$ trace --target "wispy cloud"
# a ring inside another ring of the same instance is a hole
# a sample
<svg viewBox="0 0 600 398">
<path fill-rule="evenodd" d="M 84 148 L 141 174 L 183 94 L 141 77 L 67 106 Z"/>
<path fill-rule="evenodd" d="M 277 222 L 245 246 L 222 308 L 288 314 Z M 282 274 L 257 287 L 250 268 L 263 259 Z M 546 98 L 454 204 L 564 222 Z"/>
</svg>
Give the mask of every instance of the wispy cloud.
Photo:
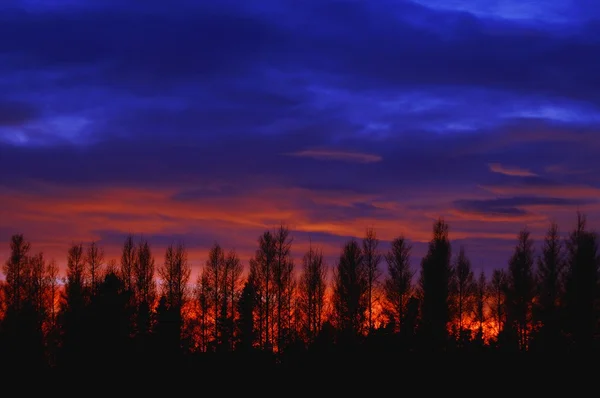
<svg viewBox="0 0 600 398">
<path fill-rule="evenodd" d="M 304 150 L 286 154 L 287 156 L 306 157 L 321 160 L 329 160 L 344 161 L 358 163 L 372 163 L 381 161 L 382 157 L 378 155 L 366 153 L 324 149 L 313 149 L 311 150 Z"/>
<path fill-rule="evenodd" d="M 492 172 L 498 173 L 510 176 L 527 177 L 537 176 L 538 175 L 526 169 L 515 167 L 504 166 L 499 163 L 489 163 L 489 167 Z"/>
</svg>

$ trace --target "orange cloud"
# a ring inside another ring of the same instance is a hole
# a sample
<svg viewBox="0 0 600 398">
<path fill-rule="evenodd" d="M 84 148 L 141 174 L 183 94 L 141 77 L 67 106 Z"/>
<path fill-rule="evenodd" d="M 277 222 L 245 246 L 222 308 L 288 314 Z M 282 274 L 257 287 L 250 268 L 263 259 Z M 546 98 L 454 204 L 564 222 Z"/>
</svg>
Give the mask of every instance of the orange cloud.
<svg viewBox="0 0 600 398">
<path fill-rule="evenodd" d="M 516 167 L 510 167 L 504 166 L 499 163 L 490 163 L 488 166 L 492 172 L 498 173 L 510 176 L 528 177 L 529 176 L 536 176 L 538 175 L 528 170 Z"/>
</svg>

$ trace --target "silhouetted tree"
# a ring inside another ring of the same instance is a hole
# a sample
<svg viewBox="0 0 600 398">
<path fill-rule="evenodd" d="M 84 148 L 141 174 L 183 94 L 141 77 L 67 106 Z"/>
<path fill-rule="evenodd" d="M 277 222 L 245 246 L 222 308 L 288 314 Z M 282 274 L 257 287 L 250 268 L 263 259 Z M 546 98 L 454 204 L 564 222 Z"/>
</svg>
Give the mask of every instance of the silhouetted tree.
<svg viewBox="0 0 600 398">
<path fill-rule="evenodd" d="M 61 309 L 62 341 L 62 359 L 61 364 L 69 366 L 81 366 L 89 360 L 88 317 L 86 312 L 87 298 L 84 282 L 85 268 L 85 258 L 82 243 L 71 245 L 68 252 L 65 287 L 63 293 L 64 297 L 62 303 Z"/>
<path fill-rule="evenodd" d="M 460 247 L 459 252 L 454 265 L 453 280 L 452 284 L 454 296 L 456 314 L 456 318 L 458 323 L 459 342 L 465 340 L 465 332 L 470 334 L 470 329 L 465 331 L 465 316 L 470 317 L 473 313 L 475 309 L 475 297 L 476 285 L 470 261 L 465 252 L 464 247 Z"/>
<path fill-rule="evenodd" d="M 231 350 L 234 350 L 234 335 L 233 326 L 235 322 L 235 310 L 236 302 L 239 291 L 239 286 L 243 270 L 242 264 L 235 250 L 231 250 L 228 254 L 225 260 L 227 280 L 227 287 L 231 312 L 230 313 L 228 323 L 231 327 L 230 338 Z"/>
<path fill-rule="evenodd" d="M 168 305 L 175 308 L 181 309 L 186 302 L 189 294 L 188 284 L 191 273 L 191 267 L 188 262 L 188 256 L 187 251 L 184 245 L 180 243 L 176 246 L 170 245 L 167 249 L 165 256 L 165 260 L 163 264 L 159 269 L 159 275 L 162 281 L 161 288 L 162 293 L 166 298 Z"/>
<path fill-rule="evenodd" d="M 48 361 L 50 366 L 55 366 L 60 342 L 60 332 L 57 320 L 57 306 L 59 302 L 60 295 L 59 274 L 59 268 L 54 258 L 48 262 L 45 276 L 46 280 L 47 292 L 46 296 L 47 302 L 46 306 L 48 309 L 48 325 L 46 333 L 46 343 L 48 354 Z"/>
<path fill-rule="evenodd" d="M 134 287 L 133 272 L 134 265 L 137 259 L 136 248 L 133 239 L 133 237 L 130 233 L 126 238 L 123 245 L 121 258 L 120 269 L 120 276 L 124 284 L 125 290 L 134 291 Z"/>
<path fill-rule="evenodd" d="M 310 247 L 303 257 L 303 269 L 300 277 L 299 292 L 299 302 L 302 321 L 302 329 L 308 342 L 312 343 L 320 331 L 323 321 L 325 302 L 326 276 L 327 270 L 325 265 L 322 251 Z"/>
<path fill-rule="evenodd" d="M 441 217 L 433 224 L 433 237 L 429 244 L 428 252 L 421 262 L 421 271 L 419 284 L 421 300 L 421 319 L 420 328 L 421 334 L 426 340 L 432 350 L 444 350 L 448 339 L 449 307 L 450 296 L 449 292 L 454 270 L 451 264 L 451 247 L 448 236 L 448 225 Z"/>
<path fill-rule="evenodd" d="M 258 239 L 259 248 L 256 250 L 255 255 L 250 261 L 250 267 L 255 277 L 254 281 L 258 298 L 258 308 L 259 334 L 263 347 L 268 351 L 272 351 L 272 344 L 270 338 L 271 323 L 270 318 L 272 310 L 271 304 L 274 297 L 273 280 L 273 269 L 275 265 L 277 253 L 276 242 L 275 238 L 270 231 L 265 231 Z"/>
<path fill-rule="evenodd" d="M 224 290 L 225 284 L 223 283 L 226 271 L 225 256 L 224 251 L 218 243 L 214 243 L 209 252 L 208 260 L 206 261 L 205 268 L 207 270 L 208 282 L 208 290 L 210 293 L 210 298 L 213 311 L 213 340 L 215 344 L 219 344 L 223 340 L 221 336 L 224 332 L 222 328 L 224 322 L 220 321 L 221 315 L 222 300 L 226 293 Z"/>
<path fill-rule="evenodd" d="M 536 285 L 538 292 L 538 298 L 534 313 L 536 320 L 541 323 L 541 329 L 536 337 L 538 349 L 546 351 L 551 350 L 555 350 L 558 346 L 561 337 L 560 312 L 561 299 L 563 295 L 562 280 L 563 280 L 564 262 L 562 246 L 557 223 L 552 222 L 545 236 L 541 254 L 538 258 L 536 280 Z"/>
<path fill-rule="evenodd" d="M 366 314 L 368 307 L 368 299 L 367 295 L 368 287 L 367 271 L 363 259 L 363 254 L 360 247 L 356 241 L 352 239 L 345 244 L 341 253 L 337 267 L 334 271 L 333 304 L 333 309 L 338 328 L 341 333 L 344 341 L 353 342 L 360 336 L 365 328 Z"/>
<path fill-rule="evenodd" d="M 474 310 L 475 320 L 477 324 L 477 331 L 475 339 L 482 346 L 484 342 L 484 325 L 487 319 L 487 315 L 485 310 L 488 298 L 488 286 L 485 273 L 482 270 L 479 277 L 475 283 L 474 290 L 475 306 Z"/>
<path fill-rule="evenodd" d="M 151 357 L 150 347 L 144 345 L 143 350 L 137 350 L 134 354 L 130 349 L 130 322 L 132 308 L 129 304 L 131 292 L 126 290 L 122 281 L 116 273 L 116 270 L 111 270 L 100 280 L 96 280 L 96 293 L 91 298 L 89 309 L 90 326 L 88 330 L 90 342 L 92 349 L 88 354 L 98 371 L 103 370 L 110 364 L 110 370 L 114 372 L 123 371 L 134 364 L 131 360 L 133 354 L 141 365 L 147 365 Z"/>
<path fill-rule="evenodd" d="M 146 335 L 151 332 L 152 315 L 152 311 L 156 297 L 156 283 L 154 279 L 155 267 L 155 261 L 147 240 L 141 240 L 138 245 L 135 251 L 136 257 L 132 269 L 133 289 L 133 294 L 136 304 L 136 330 L 142 339 L 147 339 Z"/>
<path fill-rule="evenodd" d="M 104 250 L 98 246 L 96 242 L 91 242 L 87 249 L 86 261 L 87 265 L 87 274 L 89 277 L 89 284 L 92 295 L 95 293 L 99 279 L 99 274 L 101 276 L 104 259 Z"/>
<path fill-rule="evenodd" d="M 256 338 L 254 319 L 254 314 L 257 303 L 257 294 L 254 279 L 253 277 L 249 277 L 245 283 L 239 300 L 237 304 L 238 312 L 239 316 L 237 322 L 237 339 L 236 350 L 244 352 L 248 352 L 253 349 Z"/>
<path fill-rule="evenodd" d="M 43 281 L 43 274 L 45 262 L 41 253 L 30 258 L 28 254 L 30 247 L 30 243 L 25 241 L 23 235 L 18 234 L 11 237 L 10 246 L 10 255 L 3 267 L 5 282 L 3 286 L 3 295 L 6 301 L 4 316 L 0 323 L 0 361 L 9 368 L 34 370 L 42 367 L 47 364 L 44 351 L 42 323 L 44 319 L 45 307 L 43 301 L 44 290 Z"/>
<path fill-rule="evenodd" d="M 373 310 L 374 300 L 373 296 L 381 274 L 379 267 L 382 257 L 378 248 L 380 242 L 373 228 L 368 228 L 362 242 L 362 247 L 363 259 L 366 271 L 367 285 L 368 318 L 368 327 L 369 331 L 372 331 L 374 327 L 373 320 Z"/>
<path fill-rule="evenodd" d="M 492 278 L 488 290 L 490 298 L 491 316 L 493 317 L 495 325 L 497 329 L 497 334 L 500 334 L 504 329 L 506 321 L 506 293 L 508 289 L 508 278 L 504 269 L 495 269 L 492 274 Z"/>
<path fill-rule="evenodd" d="M 531 314 L 534 296 L 534 275 L 533 265 L 534 261 L 533 244 L 529 231 L 522 229 L 519 234 L 517 244 L 513 254 L 509 262 L 508 274 L 507 309 L 507 318 L 508 326 L 514 329 L 517 335 L 519 349 L 525 352 L 528 348 L 529 342 L 529 335 L 531 324 Z"/>
<path fill-rule="evenodd" d="M 26 299 L 30 301 L 37 316 L 40 323 L 37 328 L 42 329 L 42 323 L 46 321 L 48 313 L 48 309 L 46 296 L 47 292 L 46 263 L 43 253 L 40 252 L 30 258 L 29 263 L 29 274 L 28 278 Z"/>
<path fill-rule="evenodd" d="M 11 236 L 10 247 L 10 256 L 3 266 L 3 272 L 5 276 L 4 292 L 5 292 L 6 307 L 18 312 L 20 310 L 25 288 L 26 275 L 28 271 L 28 258 L 30 247 L 30 243 L 25 240 L 23 234 L 16 234 Z"/>
<path fill-rule="evenodd" d="M 195 287 L 195 295 L 197 302 L 199 313 L 200 335 L 200 352 L 206 352 L 208 348 L 209 313 L 211 308 L 210 303 L 211 297 L 210 290 L 209 273 L 208 268 L 205 267 L 198 275 Z"/>
<path fill-rule="evenodd" d="M 585 352 L 591 349 L 595 333 L 598 327 L 598 303 L 599 293 L 598 289 L 600 260 L 598 253 L 598 238 L 596 234 L 586 229 L 586 216 L 578 212 L 576 228 L 571 232 L 567 241 L 567 267 L 565 277 L 565 288 L 566 311 L 568 315 L 567 332 L 570 336 L 572 350 L 576 352 Z"/>
<path fill-rule="evenodd" d="M 275 258 L 273 266 L 273 281 L 276 298 L 276 315 L 277 345 L 278 351 L 281 351 L 283 344 L 283 336 L 282 332 L 286 328 L 290 314 L 290 309 L 288 308 L 290 301 L 288 294 L 292 294 L 290 286 L 293 282 L 293 263 L 291 257 L 291 251 L 292 239 L 290 236 L 290 232 L 288 227 L 281 224 L 274 234 Z"/>
<path fill-rule="evenodd" d="M 410 258 L 412 247 L 402 235 L 392 240 L 390 249 L 385 256 L 388 269 L 388 274 L 384 284 L 385 299 L 388 305 L 388 310 L 391 319 L 395 325 L 395 329 L 397 332 L 401 331 L 405 320 L 406 309 L 413 292 L 412 281 L 414 274 L 410 264 Z"/>
</svg>

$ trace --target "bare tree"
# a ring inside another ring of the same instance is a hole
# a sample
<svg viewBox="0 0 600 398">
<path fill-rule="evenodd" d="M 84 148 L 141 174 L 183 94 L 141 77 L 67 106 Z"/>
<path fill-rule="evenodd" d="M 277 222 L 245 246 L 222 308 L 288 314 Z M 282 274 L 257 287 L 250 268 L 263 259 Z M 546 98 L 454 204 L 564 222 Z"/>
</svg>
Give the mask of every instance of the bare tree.
<svg viewBox="0 0 600 398">
<path fill-rule="evenodd" d="M 134 264 L 137 259 L 136 249 L 135 245 L 133 241 L 133 237 L 130 233 L 126 238 L 122 250 L 121 260 L 120 267 L 120 276 L 124 284 L 125 290 L 133 292 L 134 291 L 133 270 Z"/>
<path fill-rule="evenodd" d="M 233 326 L 235 319 L 236 297 L 240 289 L 240 285 L 243 268 L 242 264 L 235 250 L 231 250 L 228 254 L 225 260 L 230 308 L 230 324 Z M 231 351 L 234 347 L 233 331 L 232 329 L 231 344 Z"/>
<path fill-rule="evenodd" d="M 205 268 L 207 270 L 208 276 L 209 290 L 211 294 L 211 302 L 213 309 L 213 337 L 216 345 L 219 342 L 221 335 L 219 328 L 220 308 L 222 305 L 222 298 L 224 294 L 223 290 L 224 286 L 223 281 L 226 275 L 225 274 L 225 255 L 223 250 L 218 243 L 214 243 L 209 252 L 208 260 L 206 261 Z"/>
<path fill-rule="evenodd" d="M 317 249 L 313 249 L 312 245 L 303 257 L 303 269 L 300 277 L 299 290 L 299 298 L 303 324 L 302 328 L 309 343 L 312 343 L 320 331 L 323 321 L 325 301 L 326 277 L 327 271 L 322 251 Z"/>
<path fill-rule="evenodd" d="M 49 314 L 50 322 L 52 327 L 56 326 L 56 310 L 57 302 L 59 295 L 59 269 L 57 264 L 55 260 L 51 259 L 47 265 L 46 274 L 47 279 L 46 283 L 48 287 L 48 302 L 47 306 L 49 309 Z"/>
<path fill-rule="evenodd" d="M 195 288 L 195 294 L 199 310 L 200 336 L 200 346 L 201 352 L 206 352 L 208 345 L 208 331 L 209 327 L 208 320 L 209 312 L 211 307 L 210 302 L 211 298 L 208 268 L 205 267 L 198 275 Z"/>
<path fill-rule="evenodd" d="M 254 272 L 258 298 L 258 309 L 260 321 L 259 329 L 261 333 L 261 341 L 263 331 L 264 333 L 263 347 L 268 350 L 272 349 L 270 330 L 272 326 L 270 319 L 272 309 L 271 304 L 274 296 L 273 281 L 273 276 L 277 253 L 275 236 L 269 231 L 265 231 L 258 239 L 259 248 L 256 250 L 254 258 L 250 262 L 251 272 Z"/>
<path fill-rule="evenodd" d="M 475 284 L 475 320 L 478 326 L 477 339 L 481 342 L 483 342 L 484 334 L 484 324 L 486 321 L 486 313 L 485 309 L 488 298 L 488 293 L 486 277 L 485 273 L 482 270 L 478 279 Z"/>
<path fill-rule="evenodd" d="M 75 287 L 83 293 L 85 286 L 85 258 L 82 243 L 74 243 L 69 249 L 67 263 L 67 284 L 71 286 Z"/>
<path fill-rule="evenodd" d="M 462 336 L 464 329 L 464 324 L 465 316 L 470 316 L 473 312 L 475 308 L 475 292 L 476 288 L 475 284 L 474 275 L 472 270 L 470 261 L 465 252 L 464 247 L 460 247 L 459 252 L 454 265 L 453 284 L 454 289 L 456 314 L 458 323 L 458 330 L 459 336 Z"/>
<path fill-rule="evenodd" d="M 89 275 L 90 279 L 89 284 L 93 295 L 96 291 L 96 289 L 99 282 L 99 276 L 102 272 L 102 268 L 104 261 L 104 250 L 98 246 L 94 240 L 88 247 L 87 251 L 86 262 L 88 266 L 87 274 Z"/>
<path fill-rule="evenodd" d="M 369 331 L 373 330 L 373 294 L 381 274 L 379 267 L 382 257 L 379 252 L 378 247 L 380 242 L 373 228 L 368 228 L 362 242 L 362 250 L 367 280 L 368 323 Z"/>
<path fill-rule="evenodd" d="M 159 275 L 162 281 L 162 294 L 166 297 L 168 305 L 173 308 L 181 309 L 184 305 L 187 299 L 189 292 L 188 284 L 191 273 L 191 267 L 188 262 L 188 258 L 187 251 L 184 245 L 180 243 L 176 246 L 170 245 L 167 249 L 163 266 L 159 268 Z"/>
<path fill-rule="evenodd" d="M 46 261 L 42 252 L 40 252 L 30 258 L 30 272 L 28 285 L 29 285 L 27 297 L 32 304 L 35 311 L 39 316 L 40 328 L 45 321 L 47 314 L 47 309 L 45 295 L 46 297 L 46 280 L 45 276 L 46 270 Z"/>
<path fill-rule="evenodd" d="M 141 240 L 135 252 L 137 257 L 133 264 L 132 274 L 133 278 L 135 297 L 138 303 L 145 303 L 151 308 L 153 305 L 156 298 L 156 284 L 154 279 L 155 265 L 155 261 L 150 248 L 149 244 L 147 240 Z"/>
<path fill-rule="evenodd" d="M 391 316 L 394 320 L 396 325 L 396 331 L 401 331 L 405 316 L 408 303 L 413 292 L 412 281 L 414 274 L 410 264 L 410 256 L 412 247 L 403 236 L 399 236 L 392 241 L 390 250 L 385 256 L 388 268 L 388 275 L 384 283 L 384 289 L 385 297 Z"/>
<path fill-rule="evenodd" d="M 508 288 L 508 280 L 506 272 L 502 269 L 495 269 L 492 274 L 492 277 L 488 291 L 490 296 L 491 304 L 491 314 L 493 317 L 497 328 L 498 334 L 504 330 L 506 319 L 506 292 Z"/>
<path fill-rule="evenodd" d="M 22 303 L 24 286 L 26 278 L 25 275 L 28 271 L 28 256 L 30 248 L 30 243 L 25 240 L 23 234 L 16 234 L 11 237 L 10 248 L 10 256 L 3 266 L 3 270 L 5 277 L 5 298 L 8 308 L 12 308 L 17 311 L 21 309 Z"/>
<path fill-rule="evenodd" d="M 290 292 L 289 286 L 292 282 L 293 267 L 289 266 L 293 263 L 291 259 L 291 252 L 292 238 L 290 237 L 289 228 L 281 224 L 274 234 L 275 252 L 275 262 L 273 268 L 274 287 L 276 294 L 276 308 L 277 318 L 276 322 L 277 332 L 277 347 L 280 351 L 283 343 L 282 331 L 287 322 L 287 318 L 289 314 L 287 307 L 290 299 L 285 295 Z"/>
</svg>

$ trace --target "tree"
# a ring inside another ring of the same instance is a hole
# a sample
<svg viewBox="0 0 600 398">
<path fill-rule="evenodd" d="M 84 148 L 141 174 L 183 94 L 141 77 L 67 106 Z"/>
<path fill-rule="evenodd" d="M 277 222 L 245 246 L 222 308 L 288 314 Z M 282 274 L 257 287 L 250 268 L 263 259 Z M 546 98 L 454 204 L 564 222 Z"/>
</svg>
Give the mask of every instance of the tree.
<svg viewBox="0 0 600 398">
<path fill-rule="evenodd" d="M 484 326 L 487 317 L 485 309 L 488 298 L 488 289 L 486 277 L 485 273 L 482 270 L 474 286 L 475 308 L 474 310 L 475 320 L 477 324 L 477 329 L 476 340 L 483 346 L 484 334 Z"/>
<path fill-rule="evenodd" d="M 364 265 L 363 254 L 360 247 L 353 238 L 344 245 L 339 261 L 334 273 L 333 306 L 334 315 L 337 322 L 338 328 L 342 334 L 343 338 L 350 342 L 356 342 L 357 337 L 361 335 L 365 326 L 366 314 L 368 307 L 368 282 L 367 271 Z"/>
<path fill-rule="evenodd" d="M 504 329 L 506 321 L 506 293 L 508 289 L 508 279 L 505 270 L 501 269 L 494 269 L 488 290 L 491 302 L 491 316 L 493 317 L 497 332 L 499 336 Z"/>
<path fill-rule="evenodd" d="M 293 281 L 293 267 L 289 266 L 293 263 L 291 259 L 291 252 L 292 238 L 290 237 L 289 228 L 281 224 L 274 234 L 275 258 L 273 269 L 273 279 L 276 298 L 276 308 L 277 318 L 276 322 L 277 328 L 277 347 L 280 352 L 283 344 L 283 338 L 282 331 L 287 324 L 290 313 L 288 306 L 290 301 L 288 296 L 291 292 L 290 286 Z"/>
<path fill-rule="evenodd" d="M 392 240 L 390 249 L 385 256 L 388 272 L 384 285 L 385 298 L 388 305 L 388 311 L 395 325 L 395 331 L 398 332 L 402 330 L 402 325 L 404 321 L 408 302 L 412 295 L 412 280 L 415 272 L 411 270 L 410 259 L 412 247 L 402 235 Z"/>
<path fill-rule="evenodd" d="M 87 249 L 86 261 L 88 268 L 87 273 L 90 279 L 89 284 L 92 294 L 93 295 L 95 293 L 99 279 L 99 274 L 101 276 L 104 259 L 104 250 L 98 246 L 96 242 L 91 242 Z"/>
<path fill-rule="evenodd" d="M 153 306 L 156 299 L 156 284 L 154 279 L 155 267 L 155 261 L 147 240 L 141 240 L 137 248 L 134 252 L 136 255 L 136 259 L 133 263 L 132 270 L 133 290 L 133 294 L 136 305 L 136 313 L 137 317 L 136 321 L 137 331 L 140 334 L 145 335 L 149 333 L 151 329 L 151 315 Z"/>
<path fill-rule="evenodd" d="M 87 338 L 88 328 L 88 320 L 86 309 L 88 303 L 86 291 L 84 283 L 85 267 L 85 259 L 82 243 L 74 243 L 68 250 L 66 277 L 65 287 L 63 293 L 64 296 L 61 309 L 62 339 L 62 343 L 63 363 L 75 365 L 84 363 L 89 345 Z"/>
<path fill-rule="evenodd" d="M 455 307 L 457 312 L 457 316 L 459 337 L 462 339 L 464 328 L 464 324 L 465 316 L 470 316 L 475 309 L 475 296 L 476 286 L 470 261 L 465 252 L 464 246 L 460 248 L 454 267 L 453 280 L 453 284 L 455 296 Z"/>
<path fill-rule="evenodd" d="M 374 327 L 373 322 L 373 294 L 381 274 L 379 267 L 382 257 L 378 249 L 379 241 L 373 228 L 368 228 L 362 242 L 362 246 L 363 260 L 365 264 L 367 283 L 368 320 L 368 325 L 369 331 L 372 331 Z"/>
<path fill-rule="evenodd" d="M 324 260 L 322 251 L 311 248 L 303 255 L 303 269 L 300 277 L 299 290 L 299 297 L 300 309 L 302 316 L 302 328 L 308 342 L 312 343 L 320 332 L 323 321 L 325 301 L 326 277 L 327 271 Z"/>
<path fill-rule="evenodd" d="M 55 326 L 56 320 L 56 310 L 57 300 L 59 296 L 59 269 L 57 264 L 55 260 L 51 259 L 47 266 L 46 274 L 48 290 L 48 302 L 47 306 L 49 309 L 50 322 L 52 326 Z"/>
<path fill-rule="evenodd" d="M 223 324 L 218 320 L 221 316 L 221 311 L 222 299 L 224 295 L 224 286 L 223 282 L 225 275 L 225 258 L 224 251 L 218 243 L 214 243 L 209 252 L 208 260 L 206 261 L 205 268 L 207 272 L 209 286 L 208 289 L 211 294 L 210 298 L 213 310 L 213 338 L 216 345 L 222 340 L 221 337 L 223 330 L 219 327 Z"/>
<path fill-rule="evenodd" d="M 121 258 L 120 269 L 120 276 L 124 284 L 125 289 L 132 292 L 134 291 L 133 270 L 134 264 L 137 258 L 135 243 L 134 245 L 132 234 L 128 234 L 123 245 Z"/>
<path fill-rule="evenodd" d="M 508 273 L 507 312 L 507 320 L 510 327 L 514 328 L 517 335 L 519 349 L 523 351 L 527 351 L 529 344 L 529 334 L 531 323 L 531 314 L 534 296 L 534 281 L 533 266 L 534 262 L 533 241 L 528 230 L 522 229 L 519 234 L 514 252 L 509 262 Z"/>
<path fill-rule="evenodd" d="M 448 331 L 447 327 L 450 320 L 449 312 L 450 286 L 454 271 L 451 262 L 451 247 L 448 236 L 448 225 L 441 217 L 433 224 L 433 237 L 429 243 L 428 252 L 422 260 L 419 284 L 421 300 L 421 322 L 420 327 L 422 336 L 428 339 L 428 346 L 434 350 L 444 350 L 448 337 Z"/>
<path fill-rule="evenodd" d="M 225 260 L 228 290 L 230 307 L 231 310 L 228 323 L 233 328 L 235 321 L 235 316 L 236 298 L 238 294 L 239 286 L 243 270 L 242 264 L 235 250 L 231 250 L 228 254 Z M 231 350 L 234 351 L 233 329 L 231 332 Z"/>
<path fill-rule="evenodd" d="M 23 234 L 16 234 L 11 236 L 10 247 L 10 256 L 3 266 L 3 270 L 5 277 L 4 291 L 7 308 L 13 308 L 16 312 L 21 308 L 23 295 L 25 288 L 26 274 L 28 271 L 28 258 L 30 247 L 30 243 L 25 240 Z"/>
<path fill-rule="evenodd" d="M 250 276 L 244 285 L 237 305 L 239 316 L 237 322 L 237 338 L 236 351 L 248 352 L 253 349 L 256 337 L 254 322 L 254 314 L 257 303 L 257 295 L 255 282 L 253 277 Z"/>
<path fill-rule="evenodd" d="M 5 282 L 2 286 L 6 302 L 4 316 L 0 324 L 0 354 L 4 363 L 16 369 L 32 369 L 45 365 L 42 324 L 45 310 L 43 299 L 44 292 L 43 277 L 45 262 L 42 253 L 29 257 L 30 243 L 26 242 L 22 234 L 17 234 L 11 236 L 10 247 L 10 255 L 3 267 Z"/>
<path fill-rule="evenodd" d="M 560 304 L 563 293 L 562 283 L 564 268 L 564 261 L 561 241 L 557 224 L 553 221 L 549 227 L 545 236 L 541 254 L 538 258 L 536 275 L 538 295 L 537 305 L 535 309 L 535 314 L 537 319 L 541 324 L 541 330 L 537 337 L 538 343 L 544 351 L 556 348 L 560 338 L 561 333 L 560 326 Z"/>
<path fill-rule="evenodd" d="M 567 241 L 567 268 L 565 276 L 565 290 L 566 311 L 568 315 L 567 332 L 569 334 L 573 350 L 577 352 L 584 352 L 590 349 L 597 329 L 598 317 L 597 309 L 599 294 L 598 289 L 600 260 L 598 252 L 598 238 L 596 234 L 586 229 L 586 217 L 581 213 L 577 213 L 577 224 L 575 229 L 571 232 Z"/>
<path fill-rule="evenodd" d="M 254 281 L 258 297 L 259 333 L 263 346 L 267 351 L 271 351 L 272 347 L 270 334 L 272 325 L 270 320 L 272 309 L 271 304 L 274 298 L 273 285 L 273 276 L 277 253 L 276 240 L 273 234 L 269 231 L 265 231 L 258 239 L 258 248 L 255 253 L 255 257 L 250 260 L 250 269 L 254 276 Z"/>
<path fill-rule="evenodd" d="M 197 302 L 199 311 L 200 335 L 200 352 L 206 352 L 208 348 L 208 332 L 209 326 L 208 319 L 210 308 L 211 308 L 210 303 L 211 297 L 208 267 L 204 267 L 202 271 L 198 274 L 195 287 L 195 295 Z"/>
<path fill-rule="evenodd" d="M 42 252 L 40 252 L 30 258 L 28 284 L 27 300 L 32 303 L 35 313 L 38 314 L 39 325 L 40 331 L 42 328 L 42 324 L 46 319 L 48 312 L 46 296 L 47 290 L 46 267 L 46 261 Z"/>
<path fill-rule="evenodd" d="M 166 298 L 168 306 L 175 308 L 180 311 L 186 302 L 189 294 L 188 284 L 191 273 L 191 267 L 188 261 L 188 256 L 187 251 L 184 245 L 180 243 L 176 246 L 170 245 L 167 249 L 163 266 L 159 268 L 159 275 L 162 281 L 162 293 Z"/>
</svg>

